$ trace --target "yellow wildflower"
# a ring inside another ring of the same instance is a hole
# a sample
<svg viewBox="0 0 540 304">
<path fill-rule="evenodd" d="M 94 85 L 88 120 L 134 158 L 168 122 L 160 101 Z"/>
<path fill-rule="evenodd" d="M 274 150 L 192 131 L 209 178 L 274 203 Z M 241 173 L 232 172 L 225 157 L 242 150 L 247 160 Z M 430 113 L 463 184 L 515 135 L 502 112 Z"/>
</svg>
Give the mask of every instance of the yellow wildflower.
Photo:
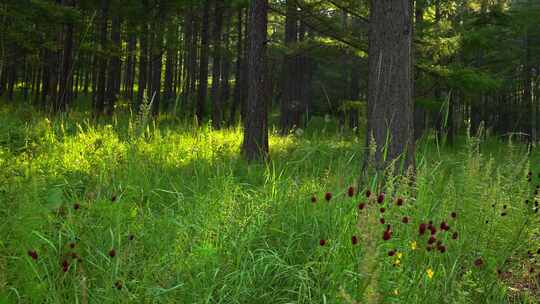
<svg viewBox="0 0 540 304">
<path fill-rule="evenodd" d="M 411 248 L 413 251 L 417 249 L 417 242 L 416 241 L 412 241 L 411 244 Z"/>
<path fill-rule="evenodd" d="M 433 279 L 432 278 L 434 274 L 433 270 L 430 268 L 428 268 L 426 272 L 429 279 Z"/>
<path fill-rule="evenodd" d="M 396 289 L 394 289 L 394 295 L 398 296 L 399 295 L 399 291 L 396 287 Z"/>
<path fill-rule="evenodd" d="M 401 259 L 403 255 L 401 252 L 398 252 L 396 255 L 397 259 Z"/>
</svg>

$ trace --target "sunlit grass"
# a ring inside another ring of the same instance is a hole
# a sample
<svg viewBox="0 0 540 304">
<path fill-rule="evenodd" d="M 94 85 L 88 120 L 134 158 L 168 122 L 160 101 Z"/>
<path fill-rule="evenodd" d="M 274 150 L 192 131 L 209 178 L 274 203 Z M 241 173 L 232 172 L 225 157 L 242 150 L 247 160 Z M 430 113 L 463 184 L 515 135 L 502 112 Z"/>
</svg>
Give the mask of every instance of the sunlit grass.
<svg viewBox="0 0 540 304">
<path fill-rule="evenodd" d="M 537 252 L 537 216 L 534 212 L 534 188 L 540 181 L 536 167 L 532 169 L 524 147 L 490 139 L 479 146 L 474 138 L 464 138 L 456 148 L 437 147 L 429 140 L 419 144 L 419 168 L 415 188 L 397 177 L 393 191 L 387 191 L 383 204 L 378 204 L 379 189 L 373 189 L 369 199 L 363 189 L 354 189 L 354 197 L 348 197 L 349 187 L 356 187 L 362 156 L 362 138 L 349 132 L 337 133 L 334 123 L 318 119 L 306 130 L 280 138 L 273 129 L 270 136 L 271 162 L 247 166 L 240 156 L 242 134 L 240 126 L 220 131 L 165 116 L 141 126 L 135 116 L 120 115 L 95 124 L 87 113 L 75 112 L 49 119 L 28 109 L 0 107 L 0 155 L 0 226 L 0 302 L 91 303 L 153 302 L 172 303 L 416 303 L 533 303 L 536 282 L 534 253 L 530 259 L 526 251 Z M 419 225 L 431 220 L 438 231 L 443 220 L 451 229 L 436 235 L 440 242 L 427 251 L 429 232 L 419 236 Z M 383 241 L 387 225 L 391 225 L 391 239 Z M 526 179 L 529 169 L 533 171 L 530 184 Z M 397 206 L 397 198 L 405 200 L 402 206 Z M 331 194 L 330 202 L 324 199 L 327 192 Z M 483 265 L 474 266 L 479 258 Z"/>
</svg>

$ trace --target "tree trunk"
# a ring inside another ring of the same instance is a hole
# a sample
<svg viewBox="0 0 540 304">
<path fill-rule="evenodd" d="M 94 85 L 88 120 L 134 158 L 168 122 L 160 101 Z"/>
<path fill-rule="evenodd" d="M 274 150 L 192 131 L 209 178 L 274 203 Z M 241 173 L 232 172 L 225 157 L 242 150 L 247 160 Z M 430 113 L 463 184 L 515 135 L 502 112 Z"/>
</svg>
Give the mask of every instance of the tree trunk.
<svg viewBox="0 0 540 304">
<path fill-rule="evenodd" d="M 124 95 L 124 97 L 130 101 L 134 98 L 134 82 L 136 58 L 135 54 L 137 42 L 137 38 L 135 32 L 134 33 L 135 27 L 131 22 L 128 25 L 128 38 L 127 53 L 126 57 L 127 59 L 125 69 Z"/>
<path fill-rule="evenodd" d="M 199 79 L 199 83 L 197 101 L 197 106 L 196 115 L 200 124 L 202 122 L 205 116 L 206 112 L 206 103 L 208 80 L 208 72 L 209 50 L 209 23 L 210 0 L 205 0 L 204 3 L 203 14 L 203 18 L 201 28 L 201 53 L 200 58 Z"/>
<path fill-rule="evenodd" d="M 242 23 L 243 16 L 243 12 L 241 8 L 238 10 L 237 31 L 236 60 L 235 75 L 235 83 L 233 96 L 233 100 L 231 105 L 229 121 L 229 125 L 233 125 L 235 123 L 238 104 L 241 104 L 241 88 L 243 80 L 241 77 L 244 58 L 243 55 L 244 46 L 243 45 L 243 21 Z"/>
<path fill-rule="evenodd" d="M 248 59 L 248 72 L 250 76 L 248 83 L 248 94 L 246 111 L 246 115 L 244 119 L 244 140 L 242 149 L 244 156 L 248 161 L 266 159 L 268 155 L 267 99 L 266 93 L 266 55 L 267 33 L 267 16 L 268 4 L 267 0 L 251 0 L 250 11 L 250 37 Z"/>
<path fill-rule="evenodd" d="M 169 109 L 170 104 L 172 104 L 174 97 L 174 90 L 173 86 L 175 71 L 174 69 L 176 60 L 176 48 L 175 44 L 176 30 L 176 24 L 170 24 L 167 29 L 167 36 L 166 40 L 167 48 L 166 60 L 165 69 L 165 76 L 164 91 L 163 100 L 165 109 Z"/>
<path fill-rule="evenodd" d="M 368 114 L 368 125 L 366 135 L 366 152 L 362 173 L 368 175 L 373 167 L 379 174 L 391 165 L 394 170 L 394 174 L 399 174 L 408 169 L 414 170 L 415 166 L 414 156 L 415 150 L 413 127 L 413 115 L 414 107 L 412 99 L 412 12 L 411 2 L 405 0 L 399 1 L 387 1 L 371 0 L 369 46 L 368 50 L 369 56 Z M 376 147 L 373 156 L 369 151 L 372 146 Z"/>
<path fill-rule="evenodd" d="M 72 99 L 73 94 L 72 90 L 73 86 L 73 59 L 72 61 L 73 53 L 73 24 L 74 23 L 70 22 L 64 25 L 64 29 L 63 58 L 60 76 L 59 87 L 59 91 L 56 108 L 57 111 L 65 111 Z M 74 2 L 70 0 L 63 1 L 63 5 L 69 7 L 74 6 Z"/>
<path fill-rule="evenodd" d="M 212 103 L 212 124 L 215 129 L 220 129 L 222 118 L 222 110 L 220 86 L 221 72 L 221 59 L 222 35 L 223 13 L 225 2 L 222 0 L 215 0 L 215 12 L 213 38 L 213 48 L 212 81 L 211 95 Z"/>
<path fill-rule="evenodd" d="M 299 85 L 298 81 L 301 75 L 298 70 L 299 66 L 296 52 L 291 53 L 291 49 L 294 47 L 298 40 L 298 26 L 297 7 L 295 1 L 287 0 L 287 5 L 285 27 L 285 45 L 289 49 L 284 59 L 282 77 L 282 84 L 283 96 L 281 101 L 280 114 L 280 132 L 284 135 L 288 134 L 291 129 L 299 126 L 301 109 Z"/>
<path fill-rule="evenodd" d="M 108 115 L 112 115 L 115 105 L 117 99 L 118 99 L 120 91 L 121 71 L 121 66 L 120 55 L 122 46 L 121 45 L 121 40 L 120 31 L 121 21 L 119 16 L 115 15 L 112 17 L 111 40 L 113 47 L 110 62 L 108 74 L 108 82 L 106 96 L 106 110 Z"/>
<path fill-rule="evenodd" d="M 104 53 L 100 54 L 99 53 L 98 73 L 97 77 L 98 77 L 96 85 L 97 85 L 96 99 L 95 104 L 95 114 L 98 116 L 104 113 L 105 109 L 106 78 L 107 68 L 107 59 Z M 108 0 L 101 0 L 100 32 L 100 49 L 104 52 L 107 42 L 108 13 Z"/>
</svg>

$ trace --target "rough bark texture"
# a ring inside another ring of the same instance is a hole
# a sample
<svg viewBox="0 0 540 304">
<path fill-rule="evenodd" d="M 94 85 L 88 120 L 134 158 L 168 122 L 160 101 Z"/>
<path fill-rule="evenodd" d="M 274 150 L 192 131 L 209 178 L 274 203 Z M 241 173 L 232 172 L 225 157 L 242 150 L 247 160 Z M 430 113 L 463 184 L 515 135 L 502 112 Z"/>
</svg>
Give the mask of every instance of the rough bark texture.
<svg viewBox="0 0 540 304">
<path fill-rule="evenodd" d="M 266 77 L 266 54 L 267 32 L 267 16 L 268 4 L 267 0 L 251 0 L 250 11 L 250 29 L 249 42 L 248 63 L 249 75 L 253 75 L 249 78 L 248 85 L 248 94 L 246 111 L 246 115 L 244 119 L 244 133 L 243 152 L 244 156 L 248 161 L 266 159 L 268 155 L 268 137 L 267 114 Z"/>
<path fill-rule="evenodd" d="M 371 0 L 371 6 L 369 44 L 369 74 L 368 97 L 368 124 L 366 136 L 367 151 L 369 155 L 365 158 L 363 171 L 366 175 L 371 167 L 380 172 L 393 163 L 393 168 L 400 173 L 409 168 L 414 169 L 415 164 L 414 157 L 415 149 L 413 127 L 413 115 L 414 107 L 412 97 L 412 7 L 408 0 L 394 1 L 387 1 Z M 376 146 L 374 155 L 368 152 L 372 146 Z"/>
<path fill-rule="evenodd" d="M 235 84 L 232 104 L 231 105 L 229 121 L 229 125 L 233 125 L 236 120 L 236 114 L 239 104 L 241 104 L 242 94 L 242 85 L 243 81 L 242 76 L 242 70 L 244 58 L 243 53 L 244 48 L 243 35 L 243 11 L 241 7 L 238 11 L 237 30 L 236 60 L 235 75 Z"/>
</svg>

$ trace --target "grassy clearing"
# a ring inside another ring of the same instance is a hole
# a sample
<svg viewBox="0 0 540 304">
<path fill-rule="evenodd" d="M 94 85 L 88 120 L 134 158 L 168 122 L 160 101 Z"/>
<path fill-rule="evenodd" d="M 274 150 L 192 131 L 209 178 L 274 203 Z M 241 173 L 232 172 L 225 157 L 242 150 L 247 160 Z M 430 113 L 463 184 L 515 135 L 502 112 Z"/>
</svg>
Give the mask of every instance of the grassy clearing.
<svg viewBox="0 0 540 304">
<path fill-rule="evenodd" d="M 480 143 L 475 138 L 466 139 L 455 149 L 439 148 L 430 139 L 419 145 L 417 188 L 411 189 L 405 179 L 396 179 L 396 188 L 386 194 L 382 205 L 376 188 L 368 199 L 363 188 L 348 197 L 348 187 L 355 186 L 360 167 L 363 140 L 351 134 L 339 134 L 333 124 L 318 120 L 303 133 L 284 137 L 271 134 L 271 163 L 248 166 L 239 156 L 241 129 L 214 131 L 206 127 L 196 128 L 165 116 L 147 124 L 140 119 L 122 116 L 110 121 L 91 124 L 84 113 L 74 112 L 62 117 L 47 118 L 27 110 L 3 107 L 0 113 L 0 237 L 0 303 L 367 303 L 535 303 L 538 279 L 535 267 L 538 216 L 534 211 L 534 189 L 540 182 L 539 172 L 529 164 L 538 164 L 538 156 L 528 158 L 524 147 L 491 139 Z M 428 252 L 429 227 L 420 236 L 419 225 L 433 221 L 436 239 Z M 439 228 L 442 221 L 451 227 L 446 233 Z M 526 180 L 529 170 L 533 172 L 530 183 Z M 327 192 L 333 196 L 329 201 L 324 200 Z M 390 240 L 382 240 L 386 230 Z"/>
</svg>

